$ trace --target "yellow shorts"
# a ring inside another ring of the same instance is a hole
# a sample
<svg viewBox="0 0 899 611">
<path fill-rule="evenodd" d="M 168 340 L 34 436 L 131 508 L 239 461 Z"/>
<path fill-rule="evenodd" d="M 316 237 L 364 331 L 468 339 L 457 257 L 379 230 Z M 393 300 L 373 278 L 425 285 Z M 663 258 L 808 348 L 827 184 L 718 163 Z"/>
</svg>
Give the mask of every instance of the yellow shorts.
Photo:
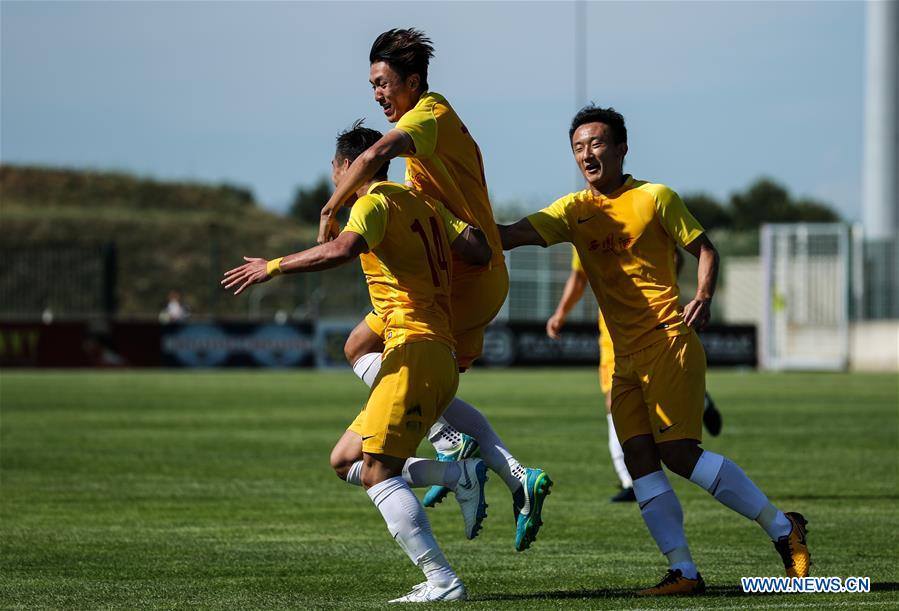
<svg viewBox="0 0 899 611">
<path fill-rule="evenodd" d="M 466 369 L 482 354 L 485 330 L 488 324 L 495 318 L 505 301 L 509 288 L 509 279 L 507 270 L 504 264 L 489 269 L 481 273 L 453 279 L 451 296 L 452 318 L 451 322 L 459 368 Z M 373 312 L 367 315 L 365 320 L 370 329 L 382 338 L 386 324 Z"/>
<path fill-rule="evenodd" d="M 496 316 L 505 302 L 509 288 L 509 278 L 506 266 L 502 264 L 480 273 L 459 278 L 454 278 L 451 295 L 452 311 L 452 329 L 456 345 L 457 360 L 460 368 L 468 368 L 483 352 L 485 329 Z"/>
<path fill-rule="evenodd" d="M 599 348 L 600 355 L 599 374 L 601 391 L 604 395 L 611 392 L 612 383 L 612 379 L 614 372 L 614 347 L 608 335 L 608 330 L 600 317 L 600 325 Z"/>
<path fill-rule="evenodd" d="M 635 353 L 616 358 L 612 383 L 612 400 L 611 411 L 620 443 L 638 435 L 651 434 L 657 443 L 682 439 L 701 440 L 705 385 L 706 359 L 704 349 L 697 335 L 692 331 L 686 334 L 665 339 Z"/>
<path fill-rule="evenodd" d="M 601 360 L 599 367 L 599 376 L 601 392 L 605 395 L 611 392 L 612 386 L 612 380 L 614 372 L 614 360 L 607 361 Z"/>
<path fill-rule="evenodd" d="M 400 458 L 413 457 L 421 440 L 443 412 L 456 393 L 458 382 L 458 372 L 454 356 L 449 346 L 437 341 L 419 341 L 399 345 L 388 350 L 382 357 L 382 365 L 365 406 L 348 429 L 360 435 L 363 441 L 363 453 L 382 454 Z"/>
</svg>

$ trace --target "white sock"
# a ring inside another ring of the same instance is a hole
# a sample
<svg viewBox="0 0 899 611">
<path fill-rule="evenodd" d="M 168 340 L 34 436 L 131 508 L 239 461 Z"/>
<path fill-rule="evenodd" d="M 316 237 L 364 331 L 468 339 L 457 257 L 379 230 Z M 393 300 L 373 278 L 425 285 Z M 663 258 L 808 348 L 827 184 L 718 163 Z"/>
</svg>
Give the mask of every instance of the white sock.
<svg viewBox="0 0 899 611">
<path fill-rule="evenodd" d="M 608 428 L 608 435 L 609 437 L 608 444 L 613 466 L 623 488 L 628 488 L 633 486 L 633 482 L 625 465 L 623 449 L 618 439 L 611 414 L 607 414 Z"/>
<path fill-rule="evenodd" d="M 401 475 L 411 488 L 435 485 L 444 486 L 455 490 L 461 473 L 461 465 L 457 462 L 441 462 L 420 458 L 408 458 L 405 463 Z"/>
<path fill-rule="evenodd" d="M 709 451 L 703 451 L 689 479 L 709 492 L 721 503 L 748 518 L 758 522 L 773 540 L 790 533 L 792 525 L 784 514 L 773 506 L 765 495 L 748 477 L 739 466 L 722 456 Z"/>
<path fill-rule="evenodd" d="M 496 434 L 487 420 L 476 408 L 456 397 L 450 403 L 443 414 L 443 419 L 452 427 L 476 439 L 480 447 L 480 456 L 488 467 L 499 475 L 513 494 L 521 487 L 521 481 L 525 473 L 525 469 L 514 457 Z"/>
<path fill-rule="evenodd" d="M 671 570 L 680 569 L 685 578 L 696 579 L 698 571 L 691 557 L 684 532 L 682 508 L 664 472 L 660 470 L 637 479 L 633 481 L 634 492 L 640 507 L 641 514 L 652 536 L 660 550 L 667 557 Z"/>
<path fill-rule="evenodd" d="M 409 458 L 404 465 L 402 476 L 410 487 L 422 487 L 434 485 L 440 485 L 455 489 L 461 474 L 461 468 L 458 462 L 441 462 L 419 458 Z M 363 461 L 359 460 L 352 464 L 347 474 L 346 482 L 353 485 L 362 486 L 361 474 Z"/>
<path fill-rule="evenodd" d="M 444 587 L 450 584 L 456 576 L 434 538 L 423 507 L 402 477 L 395 477 L 384 481 L 368 489 L 367 493 L 384 518 L 390 533 L 412 561 L 422 569 L 429 583 L 436 586 Z"/>
<path fill-rule="evenodd" d="M 353 372 L 370 388 L 371 388 L 380 370 L 382 353 L 367 353 L 359 358 L 353 365 Z"/>
<path fill-rule="evenodd" d="M 362 486 L 362 478 L 361 476 L 363 461 L 360 460 L 353 463 L 348 471 L 347 476 L 345 481 L 349 484 L 358 486 Z"/>
<path fill-rule="evenodd" d="M 442 416 L 431 428 L 428 434 L 428 439 L 436 451 L 443 454 L 447 454 L 451 453 L 458 448 L 462 441 L 462 434 L 446 423 Z"/>
</svg>

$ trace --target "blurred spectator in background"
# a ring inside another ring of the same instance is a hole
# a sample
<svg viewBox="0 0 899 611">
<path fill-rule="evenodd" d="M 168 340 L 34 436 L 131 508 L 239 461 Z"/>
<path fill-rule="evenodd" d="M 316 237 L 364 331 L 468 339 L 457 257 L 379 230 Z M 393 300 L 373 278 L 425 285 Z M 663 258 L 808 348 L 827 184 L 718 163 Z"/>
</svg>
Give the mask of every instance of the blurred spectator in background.
<svg viewBox="0 0 899 611">
<path fill-rule="evenodd" d="M 169 292 L 168 301 L 164 309 L 160 312 L 159 317 L 160 322 L 164 324 L 179 322 L 185 320 L 190 317 L 190 309 L 182 300 L 180 291 L 174 289 Z"/>
</svg>

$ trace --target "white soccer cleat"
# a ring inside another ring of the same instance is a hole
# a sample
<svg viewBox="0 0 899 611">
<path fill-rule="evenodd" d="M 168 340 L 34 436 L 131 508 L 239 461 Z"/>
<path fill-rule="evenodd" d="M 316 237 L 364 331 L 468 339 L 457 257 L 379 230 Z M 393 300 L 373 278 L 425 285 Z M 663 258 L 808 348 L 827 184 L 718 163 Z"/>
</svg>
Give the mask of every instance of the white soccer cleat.
<svg viewBox="0 0 899 611">
<path fill-rule="evenodd" d="M 472 539 L 476 537 L 483 521 L 486 516 L 486 510 L 487 506 L 484 493 L 484 485 L 487 480 L 487 468 L 481 459 L 471 458 L 459 462 L 461 473 L 455 491 L 455 496 L 460 506 L 464 521 L 465 534 L 468 539 Z"/>
<path fill-rule="evenodd" d="M 467 599 L 467 593 L 463 583 L 460 579 L 456 578 L 445 587 L 436 586 L 426 582 L 417 585 L 405 596 L 388 601 L 391 603 L 422 603 L 448 601 L 459 601 Z"/>
</svg>

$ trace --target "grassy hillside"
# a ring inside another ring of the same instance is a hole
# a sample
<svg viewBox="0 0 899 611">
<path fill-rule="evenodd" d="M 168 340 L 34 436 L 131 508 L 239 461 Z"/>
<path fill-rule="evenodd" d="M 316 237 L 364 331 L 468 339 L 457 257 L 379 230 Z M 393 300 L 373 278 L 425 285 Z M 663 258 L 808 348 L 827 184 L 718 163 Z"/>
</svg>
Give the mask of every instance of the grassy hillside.
<svg viewBox="0 0 899 611">
<path fill-rule="evenodd" d="M 35 294 L 27 303 L 40 303 L 43 295 L 54 295 L 43 299 L 60 316 L 65 317 L 69 297 L 45 286 L 60 281 L 78 265 L 40 263 L 58 260 L 49 254 L 62 246 L 116 244 L 116 287 L 117 315 L 124 318 L 155 318 L 171 288 L 180 288 L 196 314 L 242 315 L 248 310 L 246 301 L 231 299 L 216 287 L 222 271 L 236 263 L 244 253 L 267 257 L 295 250 L 314 241 L 315 229 L 260 208 L 248 190 L 229 185 L 164 182 L 117 173 L 10 166 L 0 166 L 0 239 L 6 264 L 0 275 L 0 315 L 23 314 L 10 311 L 13 301 L 22 304 L 22 292 Z M 295 293 L 303 283 L 279 285 L 266 308 L 292 307 Z M 91 278 L 73 282 L 71 291 L 90 284 Z"/>
</svg>

